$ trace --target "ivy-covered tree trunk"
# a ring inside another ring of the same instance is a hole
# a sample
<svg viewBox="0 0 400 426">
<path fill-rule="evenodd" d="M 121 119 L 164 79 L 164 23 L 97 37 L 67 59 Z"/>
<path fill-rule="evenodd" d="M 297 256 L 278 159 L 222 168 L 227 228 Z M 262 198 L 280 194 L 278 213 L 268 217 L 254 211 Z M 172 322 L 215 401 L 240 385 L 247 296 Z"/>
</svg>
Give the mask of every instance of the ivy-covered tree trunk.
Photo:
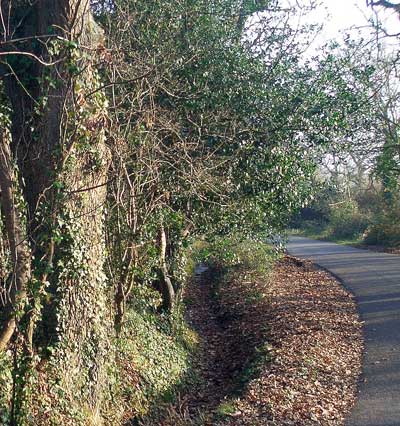
<svg viewBox="0 0 400 426">
<path fill-rule="evenodd" d="M 16 384 L 20 389 L 15 394 L 13 422 L 25 425 L 27 411 L 35 410 L 37 424 L 45 424 L 46 412 L 52 410 L 51 422 L 61 424 L 63 419 L 77 426 L 87 412 L 97 419 L 100 415 L 106 378 L 106 357 L 110 322 L 108 316 L 111 303 L 103 268 L 105 254 L 104 239 L 104 206 L 106 198 L 106 184 L 109 159 L 105 142 L 106 102 L 95 66 L 102 41 L 102 32 L 92 18 L 88 0 L 40 0 L 35 2 L 27 1 L 6 1 L 2 3 L 2 16 L 9 16 L 5 38 L 19 40 L 5 45 L 7 50 L 20 53 L 7 55 L 1 69 L 11 109 L 11 159 L 18 171 L 19 183 L 27 213 L 23 221 L 32 256 L 32 277 L 19 294 L 25 298 L 25 308 L 17 326 L 18 338 L 24 340 L 31 349 L 29 356 L 22 351 L 17 369 L 27 371 L 26 362 L 33 364 L 38 356 L 46 367 L 42 372 L 50 392 L 58 392 L 53 401 L 35 402 L 35 389 L 23 390 L 36 385 L 31 378 Z M 14 307 L 13 320 L 18 321 Z"/>
<path fill-rule="evenodd" d="M 13 267 L 9 277 L 10 285 L 9 297 L 2 313 L 4 320 L 0 330 L 0 352 L 5 349 L 15 331 L 17 322 L 16 317 L 16 311 L 23 306 L 27 296 L 27 287 L 30 279 L 31 259 L 30 250 L 26 240 L 25 228 L 22 223 L 21 217 L 23 213 L 18 205 L 18 190 L 15 181 L 16 179 L 9 144 L 10 140 L 9 135 L 6 129 L 0 129 L 0 187 L 2 202 L 1 202 L 5 225 L 7 238 L 9 243 L 11 260 Z"/>
<path fill-rule="evenodd" d="M 160 277 L 159 282 L 160 290 L 162 295 L 163 307 L 165 310 L 170 311 L 173 309 L 175 302 L 175 290 L 172 284 L 168 269 L 167 262 L 167 235 L 163 224 L 161 224 L 159 232 L 160 246 Z"/>
</svg>

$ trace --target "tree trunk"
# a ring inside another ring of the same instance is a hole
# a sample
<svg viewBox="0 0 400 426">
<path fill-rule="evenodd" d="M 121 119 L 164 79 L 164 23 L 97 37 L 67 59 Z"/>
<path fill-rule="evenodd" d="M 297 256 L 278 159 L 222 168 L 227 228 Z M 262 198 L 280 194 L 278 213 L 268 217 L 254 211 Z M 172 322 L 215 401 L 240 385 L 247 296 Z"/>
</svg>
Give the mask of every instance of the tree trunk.
<svg viewBox="0 0 400 426">
<path fill-rule="evenodd" d="M 165 229 L 162 223 L 160 229 L 160 268 L 161 272 L 160 287 L 163 303 L 163 308 L 168 311 L 172 311 L 175 301 L 175 291 L 170 278 L 166 261 L 167 239 Z"/>
<path fill-rule="evenodd" d="M 26 298 L 28 284 L 30 277 L 31 256 L 26 237 L 26 233 L 21 222 L 23 215 L 22 208 L 18 205 L 17 198 L 18 194 L 17 185 L 9 144 L 9 139 L 5 131 L 0 128 L 0 178 L 1 204 L 5 222 L 6 233 L 9 243 L 12 263 L 13 267 L 10 278 L 11 287 L 9 293 L 7 304 L 3 309 L 3 313 L 5 320 L 0 329 L 0 351 L 5 349 L 14 332 L 16 325 L 16 311 L 22 307 Z"/>
<path fill-rule="evenodd" d="M 22 51 L 35 55 L 39 58 L 27 60 L 24 55 L 12 55 L 6 59 L 8 66 L 3 68 L 5 86 L 12 108 L 12 155 L 16 159 L 28 212 L 27 231 L 32 250 L 32 276 L 36 287 L 31 292 L 36 300 L 29 310 L 36 311 L 27 333 L 31 336 L 35 347 L 52 347 L 48 372 L 63 391 L 63 400 L 53 400 L 54 419 L 58 415 L 68 418 L 69 414 L 63 407 L 68 406 L 71 412 L 90 412 L 97 416 L 101 409 L 103 392 L 106 387 L 107 344 L 111 328 L 109 318 L 112 301 L 103 270 L 105 256 L 104 239 L 104 211 L 109 156 L 105 141 L 106 103 L 99 78 L 94 66 L 98 44 L 102 42 L 102 33 L 91 17 L 89 0 L 40 0 L 33 2 L 32 1 L 2 2 L 3 16 L 8 16 L 9 5 L 11 14 L 8 37 L 30 39 L 15 45 Z M 25 284 L 29 269 L 25 266 L 25 271 L 21 278 Z M 6 185 L 3 180 L 0 174 L 0 185 Z M 26 299 L 25 293 L 19 292 L 20 297 Z M 46 67 L 42 62 L 55 63 Z M 25 262 L 27 256 L 17 257 Z M 33 334 L 33 325 L 36 321 L 36 330 Z"/>
</svg>

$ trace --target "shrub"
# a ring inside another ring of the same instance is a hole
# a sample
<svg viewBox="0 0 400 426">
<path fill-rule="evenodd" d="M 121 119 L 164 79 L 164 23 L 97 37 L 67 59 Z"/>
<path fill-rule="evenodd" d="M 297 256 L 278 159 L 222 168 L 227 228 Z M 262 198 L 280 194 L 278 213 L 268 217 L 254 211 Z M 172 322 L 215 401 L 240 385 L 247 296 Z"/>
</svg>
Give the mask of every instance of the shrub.
<svg viewBox="0 0 400 426">
<path fill-rule="evenodd" d="M 270 270 L 271 263 L 276 259 L 277 251 L 270 244 L 257 240 L 234 238 L 226 238 L 222 237 L 215 239 L 211 242 L 201 245 L 194 255 L 198 262 L 207 262 L 216 266 L 224 267 L 228 267 L 241 264 L 243 267 L 254 272 L 263 273 Z"/>
<path fill-rule="evenodd" d="M 367 231 L 364 240 L 365 243 L 369 245 L 379 245 L 391 247 L 400 247 L 400 224 L 381 223 L 372 225 Z"/>
<path fill-rule="evenodd" d="M 330 224 L 327 231 L 328 235 L 334 238 L 341 239 L 353 238 L 363 235 L 369 224 L 369 220 L 367 215 L 361 213 L 358 208 L 356 203 L 350 201 L 346 201 L 332 208 L 330 215 Z"/>
</svg>

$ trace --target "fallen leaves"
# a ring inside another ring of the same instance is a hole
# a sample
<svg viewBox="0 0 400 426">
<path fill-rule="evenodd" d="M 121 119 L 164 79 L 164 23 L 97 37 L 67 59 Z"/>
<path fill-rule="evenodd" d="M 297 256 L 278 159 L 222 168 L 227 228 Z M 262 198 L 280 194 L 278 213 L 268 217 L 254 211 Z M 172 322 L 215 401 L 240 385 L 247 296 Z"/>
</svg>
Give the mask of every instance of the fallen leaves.
<svg viewBox="0 0 400 426">
<path fill-rule="evenodd" d="M 265 306 L 265 317 L 268 321 L 269 331 L 268 336 L 272 357 L 271 362 L 265 365 L 258 378 L 251 381 L 247 389 L 237 402 L 237 407 L 243 414 L 240 419 L 228 419 L 218 424 L 234 426 L 245 425 L 304 426 L 313 425 L 336 426 L 342 425 L 355 400 L 357 380 L 361 369 L 362 340 L 361 335 L 361 323 L 358 319 L 353 299 L 335 279 L 325 272 L 315 269 L 309 264 L 304 266 L 297 260 L 287 257 L 277 265 L 272 282 L 270 302 L 269 307 Z"/>
<path fill-rule="evenodd" d="M 192 304 L 189 311 L 190 321 L 200 336 L 202 350 L 196 366 L 202 384 L 191 390 L 185 400 L 185 425 L 252 426 L 340 426 L 354 403 L 356 392 L 356 384 L 360 373 L 362 348 L 361 326 L 352 297 L 333 277 L 309 264 L 290 257 L 286 257 L 276 265 L 272 278 L 267 280 L 246 271 L 236 270 L 225 278 L 223 284 L 218 289 L 218 298 L 214 299 L 210 282 L 213 278 L 209 272 L 204 274 L 200 283 L 192 283 L 188 290 Z M 220 406 L 230 407 L 230 411 L 224 416 L 217 415 Z M 174 422 L 163 421 L 164 425 L 178 425 Z"/>
</svg>

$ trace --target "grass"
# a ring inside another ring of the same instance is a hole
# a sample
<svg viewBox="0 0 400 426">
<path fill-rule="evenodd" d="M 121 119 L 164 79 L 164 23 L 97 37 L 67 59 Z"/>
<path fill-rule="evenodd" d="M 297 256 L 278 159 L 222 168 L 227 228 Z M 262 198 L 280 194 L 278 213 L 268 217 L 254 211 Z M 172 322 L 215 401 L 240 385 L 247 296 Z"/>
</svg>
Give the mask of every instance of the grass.
<svg viewBox="0 0 400 426">
<path fill-rule="evenodd" d="M 216 415 L 219 417 L 223 418 L 231 416 L 233 416 L 237 411 L 235 404 L 233 401 L 226 401 L 222 403 L 217 407 L 216 411 Z"/>
<path fill-rule="evenodd" d="M 345 238 L 336 236 L 329 233 L 329 229 L 322 227 L 306 227 L 302 229 L 290 229 L 288 234 L 302 236 L 309 238 L 318 240 L 334 242 L 338 244 L 352 246 L 366 246 L 362 235 L 359 235 Z"/>
</svg>

